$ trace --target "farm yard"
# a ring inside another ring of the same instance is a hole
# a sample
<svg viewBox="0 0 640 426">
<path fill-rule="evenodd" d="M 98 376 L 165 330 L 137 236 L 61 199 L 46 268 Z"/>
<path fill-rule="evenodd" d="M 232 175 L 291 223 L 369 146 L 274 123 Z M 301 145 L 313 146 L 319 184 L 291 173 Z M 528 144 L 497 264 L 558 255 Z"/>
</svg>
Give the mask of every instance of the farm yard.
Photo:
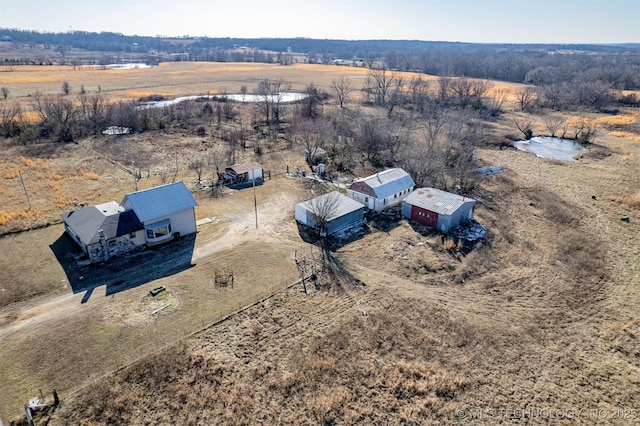
<svg viewBox="0 0 640 426">
<path fill-rule="evenodd" d="M 573 163 L 544 158 L 498 146 L 518 132 L 513 121 L 528 115 L 516 107 L 517 84 L 496 82 L 491 89 L 505 93 L 504 116 L 491 122 L 474 154 L 478 165 L 504 167 L 504 173 L 479 177 L 473 189 L 475 219 L 490 231 L 469 253 L 431 229 L 397 216 L 374 215 L 363 232 L 326 250 L 325 287 L 303 289 L 293 256 L 323 254 L 320 248 L 302 240 L 294 218 L 294 205 L 336 188 L 329 184 L 286 173 L 310 168 L 304 161 L 304 144 L 248 138 L 247 148 L 235 150 L 234 162 L 257 161 L 271 174 L 255 189 L 212 191 L 199 185 L 192 159 L 223 145 L 223 131 L 206 122 L 204 134 L 178 127 L 119 136 L 90 136 L 68 143 L 5 144 L 0 165 L 0 233 L 0 272 L 0 419 L 6 423 L 20 416 L 28 399 L 55 388 L 63 403 L 45 420 L 50 424 L 266 424 L 422 424 L 479 423 L 465 416 L 494 414 L 501 410 L 593 410 L 630 415 L 640 407 L 639 323 L 640 299 L 640 134 L 638 109 L 624 108 L 617 114 L 589 113 L 588 118 L 599 124 L 596 147 Z M 184 180 L 197 200 L 196 219 L 201 221 L 188 259 L 172 259 L 175 242 L 81 271 L 85 285 L 74 289 L 52 246 L 65 243 L 59 216 L 75 202 L 94 204 L 121 199 L 126 192 Z M 283 78 L 300 92 L 311 82 L 328 92 L 338 71 L 362 86 L 368 71 L 363 68 L 300 64 L 295 65 L 182 63 L 130 70 L 88 70 L 46 67 L 17 67 L 2 75 L 2 85 L 12 84 L 13 97 L 29 109 L 29 93 L 59 92 L 62 81 L 106 94 L 110 100 L 132 100 L 156 94 L 168 97 L 238 91 L 243 83 L 252 87 L 264 78 Z M 595 420 L 584 414 L 577 418 L 531 420 L 559 424 L 592 424 Z M 215 286 L 215 275 L 233 273 L 234 287 Z M 372 168 L 356 163 L 349 178 L 369 176 Z M 630 419 L 610 416 L 598 419 L 598 423 L 627 424 Z M 248 124 L 254 111 L 242 105 L 237 112 Z M 324 107 L 325 114 L 341 108 L 330 98 Z M 353 93 L 349 108 L 356 111 L 359 94 Z M 161 286 L 167 290 L 152 298 L 148 291 Z M 582 119 L 584 114 L 566 113 L 566 119 Z M 481 422 L 500 423 L 496 415 Z"/>
</svg>

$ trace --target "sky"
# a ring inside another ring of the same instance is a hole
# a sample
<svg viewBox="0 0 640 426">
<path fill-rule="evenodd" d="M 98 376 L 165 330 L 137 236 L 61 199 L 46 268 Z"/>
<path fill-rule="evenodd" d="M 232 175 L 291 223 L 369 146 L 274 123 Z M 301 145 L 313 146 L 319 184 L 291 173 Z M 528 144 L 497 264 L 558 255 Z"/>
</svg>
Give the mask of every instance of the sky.
<svg viewBox="0 0 640 426">
<path fill-rule="evenodd" d="M 380 39 L 475 42 L 480 43 L 560 43 L 579 44 L 640 43 L 640 0 L 261 0 L 0 0 L 0 27 L 51 32 L 64 32 L 78 30 L 93 32 L 115 32 L 127 35 L 232 37 L 239 38 L 295 37 L 356 40 Z"/>
</svg>

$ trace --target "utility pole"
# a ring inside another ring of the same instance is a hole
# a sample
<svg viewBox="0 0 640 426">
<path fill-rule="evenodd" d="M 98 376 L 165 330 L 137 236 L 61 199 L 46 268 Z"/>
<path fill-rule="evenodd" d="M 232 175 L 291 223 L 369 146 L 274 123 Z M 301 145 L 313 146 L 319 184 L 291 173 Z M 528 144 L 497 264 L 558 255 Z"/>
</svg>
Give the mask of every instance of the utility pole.
<svg viewBox="0 0 640 426">
<path fill-rule="evenodd" d="M 20 170 L 19 169 L 19 174 L 21 183 L 23 188 L 28 205 L 29 211 L 31 208 L 31 206 L 27 190 L 24 182 L 23 177 Z"/>
<path fill-rule="evenodd" d="M 258 223 L 257 204 L 256 192 L 255 179 L 255 169 L 253 169 L 252 172 L 252 176 L 254 201 L 255 218 L 256 226 L 256 231 L 258 228 Z"/>
<path fill-rule="evenodd" d="M 132 175 L 134 179 L 134 185 L 133 189 L 137 192 L 138 191 L 137 182 L 137 175 L 135 167 L 135 162 L 136 161 L 132 160 L 131 167 Z"/>
</svg>

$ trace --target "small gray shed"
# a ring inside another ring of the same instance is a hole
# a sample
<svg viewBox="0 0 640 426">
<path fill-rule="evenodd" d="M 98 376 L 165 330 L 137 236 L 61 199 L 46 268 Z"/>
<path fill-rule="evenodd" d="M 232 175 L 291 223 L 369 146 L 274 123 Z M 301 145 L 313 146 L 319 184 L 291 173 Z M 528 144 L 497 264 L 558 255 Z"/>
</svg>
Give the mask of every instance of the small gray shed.
<svg viewBox="0 0 640 426">
<path fill-rule="evenodd" d="M 335 191 L 334 191 L 309 200 L 296 204 L 295 209 L 295 217 L 297 222 L 303 225 L 316 229 L 318 226 L 318 216 L 322 217 L 321 221 L 326 221 L 324 230 L 318 230 L 321 232 L 326 232 L 327 235 L 334 235 L 349 228 L 354 228 L 361 225 L 364 220 L 364 206 L 356 201 Z"/>
<path fill-rule="evenodd" d="M 419 188 L 404 198 L 402 205 L 402 215 L 406 218 L 430 227 L 436 228 L 445 233 L 456 227 L 461 223 L 465 221 L 473 218 L 473 210 L 475 203 L 473 199 L 433 188 Z"/>
</svg>

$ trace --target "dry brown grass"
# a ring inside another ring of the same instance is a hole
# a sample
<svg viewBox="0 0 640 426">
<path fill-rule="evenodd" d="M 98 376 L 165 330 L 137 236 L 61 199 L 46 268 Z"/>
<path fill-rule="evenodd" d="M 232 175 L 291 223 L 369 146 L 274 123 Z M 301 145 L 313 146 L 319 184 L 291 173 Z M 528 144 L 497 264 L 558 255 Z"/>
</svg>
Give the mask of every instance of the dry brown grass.
<svg viewBox="0 0 640 426">
<path fill-rule="evenodd" d="M 328 91 L 331 81 L 339 74 L 346 74 L 352 77 L 354 87 L 361 87 L 367 72 L 367 68 L 359 68 L 304 64 L 296 64 L 285 67 L 273 64 L 247 63 L 174 62 L 164 63 L 150 68 L 117 70 L 109 69 L 75 69 L 71 66 L 14 67 L 11 72 L 3 73 L 3 83 L 11 88 L 11 97 L 21 102 L 24 111 L 30 110 L 29 97 L 35 92 L 59 94 L 63 82 L 68 82 L 72 90 L 71 95 L 76 94 L 82 85 L 89 94 L 100 93 L 109 99 L 116 100 L 135 100 L 151 94 L 161 94 L 168 97 L 190 95 L 218 94 L 224 91 L 231 93 L 239 93 L 241 85 L 246 85 L 251 92 L 255 87 L 257 78 L 282 79 L 291 84 L 294 90 L 301 90 L 311 83 Z"/>
<path fill-rule="evenodd" d="M 393 422 L 412 424 L 452 424 L 459 410 L 491 410 L 524 408 L 563 409 L 634 407 L 640 377 L 636 369 L 638 292 L 631 285 L 637 278 L 631 270 L 621 273 L 629 258 L 620 248 L 619 235 L 597 216 L 612 206 L 605 200 L 601 206 L 564 180 L 545 186 L 521 187 L 507 176 L 497 176 L 484 184 L 476 214 L 490 229 L 493 239 L 461 260 L 453 260 L 440 250 L 437 241 L 404 223 L 388 232 L 375 232 L 338 250 L 337 255 L 364 286 L 341 293 L 286 291 L 236 316 L 151 359 L 146 359 L 70 399 L 55 415 L 51 425 L 92 421 L 98 424 L 177 421 L 181 423 L 378 424 Z M 561 177 L 601 178 L 601 171 L 576 165 L 560 166 L 537 160 L 539 165 L 511 160 L 509 173 L 527 175 L 528 167 L 544 167 L 551 179 Z M 453 265 L 429 272 L 414 269 L 414 257 L 433 256 L 446 264 L 447 256 Z M 639 247 L 636 235 L 625 234 L 624 248 Z M 491 150 L 487 155 L 508 154 Z M 616 220 L 612 228 L 622 227 Z"/>
<path fill-rule="evenodd" d="M 638 342 L 640 219 L 637 203 L 639 145 L 603 129 L 597 141 L 612 152 L 605 158 L 583 158 L 575 163 L 552 162 L 512 150 L 480 149 L 477 154 L 483 163 L 504 166 L 506 173 L 481 180 L 476 196 L 476 218 L 490 230 L 489 238 L 466 257 L 454 256 L 440 247 L 441 239 L 402 222 L 387 231 L 374 230 L 332 253 L 344 273 L 342 279 L 358 285 L 340 285 L 340 291 L 301 292 L 300 286 L 279 291 L 297 278 L 291 248 L 309 249 L 297 237 L 291 215 L 280 207 L 308 197 L 308 190 L 282 178 L 282 193 L 259 192 L 260 211 L 279 218 L 255 231 L 246 211 L 252 195 L 242 191 L 215 201 L 199 195 L 198 217 L 214 217 L 218 220 L 198 233 L 196 266 L 181 273 L 108 298 L 95 295 L 84 305 L 70 297 L 68 316 L 30 323 L 38 298 L 68 293 L 61 270 L 42 241 L 52 242 L 62 232 L 58 226 L 1 239 L 0 266 L 12 285 L 1 284 L 14 308 L 0 311 L 5 328 L 25 324 L 22 333 L 4 333 L 0 353 L 0 377 L 5 378 L 0 404 L 14 414 L 40 388 L 57 387 L 64 402 L 48 424 L 267 424 L 454 424 L 458 409 L 599 409 L 636 408 L 640 385 Z M 96 200 L 107 200 L 132 185 L 128 175 L 81 145 L 46 155 L 17 154 L 0 175 L 12 176 L 17 168 L 40 167 L 52 172 L 39 191 L 69 193 L 66 183 L 78 179 L 78 187 L 95 184 Z M 145 168 L 174 159 L 154 153 L 153 142 L 171 154 L 178 143 L 193 149 L 202 142 L 192 137 L 139 135 L 116 141 L 94 141 L 90 147 L 111 157 L 138 155 Z M 176 308 L 150 320 L 146 314 L 148 287 L 165 285 Z M 242 279 L 234 292 L 211 288 L 212 273 L 232 267 Z M 275 171 L 300 160 L 299 156 L 274 151 L 261 160 Z M 185 340 L 186 335 L 248 303 L 270 295 L 275 295 Z M 78 160 L 72 177 L 56 166 L 58 159 Z M 502 134 L 512 131 L 509 116 L 495 126 Z M 143 178 L 141 185 L 152 186 L 158 177 Z M 582 417 L 574 422 L 591 425 L 593 419 Z M 630 223 L 619 221 L 621 215 L 630 215 Z M 494 418 L 486 421 L 497 424 L 506 419 Z M 625 424 L 608 418 L 603 423 Z M 2 182 L 15 184 L 16 176 Z"/>
</svg>

